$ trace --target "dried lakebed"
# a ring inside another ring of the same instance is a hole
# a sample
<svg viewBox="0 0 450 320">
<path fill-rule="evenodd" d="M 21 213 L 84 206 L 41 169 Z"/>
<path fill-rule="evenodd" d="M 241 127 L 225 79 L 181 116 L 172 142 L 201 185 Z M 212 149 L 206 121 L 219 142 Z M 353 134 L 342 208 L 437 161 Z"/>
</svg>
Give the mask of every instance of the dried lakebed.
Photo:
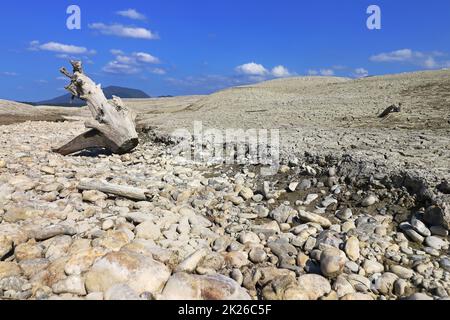
<svg viewBox="0 0 450 320">
<path fill-rule="evenodd" d="M 288 163 L 274 177 L 261 177 L 257 166 L 210 166 L 180 161 L 172 156 L 167 145 L 146 140 L 132 155 L 85 155 L 64 157 L 50 152 L 50 148 L 83 130 L 82 123 L 28 122 L 0 127 L 0 298 L 5 299 L 306 299 L 354 300 L 371 299 L 447 299 L 450 289 L 450 269 L 448 233 L 450 222 L 448 209 L 436 196 L 424 192 L 414 196 L 390 177 L 365 177 L 346 173 L 345 162 L 319 161 Z M 135 201 L 91 190 L 79 190 L 78 185 L 87 179 L 147 189 L 147 201 Z"/>
</svg>

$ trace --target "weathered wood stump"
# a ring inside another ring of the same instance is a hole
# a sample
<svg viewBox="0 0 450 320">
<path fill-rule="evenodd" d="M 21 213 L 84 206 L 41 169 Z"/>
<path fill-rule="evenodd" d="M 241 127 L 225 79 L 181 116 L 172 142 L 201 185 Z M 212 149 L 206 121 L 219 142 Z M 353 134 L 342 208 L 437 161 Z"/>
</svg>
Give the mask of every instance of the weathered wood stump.
<svg viewBox="0 0 450 320">
<path fill-rule="evenodd" d="M 105 96 L 100 86 L 95 84 L 92 80 L 83 73 L 81 61 L 71 61 L 73 68 L 73 74 L 70 74 L 65 68 L 61 68 L 60 72 L 69 78 L 72 82 L 64 88 L 72 94 L 72 99 L 77 97 L 87 102 L 88 106 L 95 120 L 90 120 L 85 123 L 86 128 L 91 129 L 80 135 L 61 147 L 52 150 L 63 155 L 67 155 L 87 149 L 98 148 L 105 148 L 116 154 L 123 154 L 132 151 L 139 143 L 135 125 L 136 116 L 132 111 L 125 107 L 122 101 L 119 97 L 113 96 L 112 102 L 109 102 Z"/>
</svg>

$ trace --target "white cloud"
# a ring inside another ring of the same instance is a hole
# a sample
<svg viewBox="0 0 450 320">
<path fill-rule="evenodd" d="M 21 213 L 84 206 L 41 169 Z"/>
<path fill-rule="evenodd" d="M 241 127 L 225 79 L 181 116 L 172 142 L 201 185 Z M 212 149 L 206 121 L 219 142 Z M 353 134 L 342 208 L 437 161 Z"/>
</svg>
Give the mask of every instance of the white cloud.
<svg viewBox="0 0 450 320">
<path fill-rule="evenodd" d="M 150 71 L 153 73 L 159 75 L 165 75 L 167 73 L 166 70 L 165 70 L 161 68 L 155 68 Z"/>
<path fill-rule="evenodd" d="M 110 50 L 111 54 L 116 55 L 122 55 L 125 53 L 121 50 L 117 49 L 112 49 Z"/>
<path fill-rule="evenodd" d="M 160 60 L 156 57 L 148 53 L 142 52 L 135 52 L 130 55 L 125 54 L 122 50 L 113 49 L 109 51 L 114 55 L 115 55 L 115 59 L 107 64 L 103 69 L 104 72 L 115 74 L 124 74 L 129 75 L 139 73 L 141 72 L 146 64 L 155 64 L 160 63 Z M 163 69 L 154 69 L 159 70 L 159 74 L 162 74 Z"/>
<path fill-rule="evenodd" d="M 370 60 L 374 62 L 388 62 L 401 61 L 405 61 L 410 60 L 413 56 L 413 51 L 410 49 L 400 49 L 402 50 L 398 50 L 387 53 L 382 53 L 371 57 Z"/>
<path fill-rule="evenodd" d="M 445 67 L 446 63 L 445 61 L 438 61 L 443 57 L 447 55 L 441 51 L 427 52 L 414 51 L 411 49 L 402 49 L 386 53 L 381 53 L 370 57 L 370 61 L 374 62 L 383 63 L 393 63 L 391 62 L 407 63 L 420 66 L 428 69 L 432 69 Z"/>
<path fill-rule="evenodd" d="M 111 61 L 105 66 L 101 69 L 105 72 L 113 74 L 123 74 L 127 75 L 136 74 L 142 71 L 138 68 L 134 66 L 127 64 L 120 63 L 119 61 Z"/>
<path fill-rule="evenodd" d="M 363 68 L 358 68 L 354 70 L 354 76 L 358 78 L 367 77 L 369 74 L 368 70 L 367 70 Z"/>
<path fill-rule="evenodd" d="M 156 64 L 160 63 L 160 60 L 150 54 L 142 52 L 137 52 L 133 53 L 133 56 L 137 61 L 147 63 Z"/>
<path fill-rule="evenodd" d="M 308 75 L 314 76 L 318 75 L 319 72 L 317 70 L 313 70 L 311 69 L 307 71 Z"/>
<path fill-rule="evenodd" d="M 135 9 L 126 9 L 128 10 L 124 10 L 116 12 L 118 15 L 132 19 L 137 20 L 146 20 L 146 16 L 144 14 L 140 13 Z"/>
<path fill-rule="evenodd" d="M 14 72 L 4 71 L 6 72 L 1 72 L 0 74 L 6 76 L 12 76 L 10 77 L 18 76 L 18 73 Z"/>
<path fill-rule="evenodd" d="M 237 67 L 236 66 L 236 71 L 239 73 L 247 75 L 260 76 L 267 75 L 268 71 L 263 65 L 254 63 L 255 62 L 251 62 L 251 63 L 244 64 Z"/>
<path fill-rule="evenodd" d="M 92 23 L 94 24 L 89 24 L 89 28 L 99 31 L 101 34 L 132 38 L 152 40 L 153 39 L 159 39 L 158 35 L 147 29 L 138 27 L 132 27 L 124 26 L 120 24 L 115 24 L 107 25 L 103 23 Z"/>
<path fill-rule="evenodd" d="M 321 69 L 320 72 L 321 75 L 324 76 L 333 76 L 335 74 L 334 70 L 330 69 Z"/>
<path fill-rule="evenodd" d="M 278 78 L 287 77 L 291 76 L 291 74 L 287 68 L 281 65 L 277 66 L 272 69 L 272 74 L 273 76 Z"/>
<path fill-rule="evenodd" d="M 84 47 L 67 44 L 64 44 L 56 42 L 49 42 L 44 44 L 40 44 L 40 42 L 35 40 L 30 43 L 30 50 L 34 50 L 36 51 L 41 50 L 61 53 L 68 54 L 94 54 L 97 52 L 94 50 L 88 50 L 88 49 Z"/>
</svg>

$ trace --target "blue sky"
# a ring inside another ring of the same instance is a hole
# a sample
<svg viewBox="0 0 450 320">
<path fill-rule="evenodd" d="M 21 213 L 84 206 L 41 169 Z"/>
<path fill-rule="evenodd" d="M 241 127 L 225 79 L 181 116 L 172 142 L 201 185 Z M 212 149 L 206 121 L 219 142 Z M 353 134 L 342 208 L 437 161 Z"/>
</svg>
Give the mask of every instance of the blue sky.
<svg viewBox="0 0 450 320">
<path fill-rule="evenodd" d="M 27 101 L 37 101 L 63 94 L 64 82 L 57 71 L 62 66 L 68 66 L 67 58 L 82 58 L 86 71 L 95 81 L 104 85 L 118 85 L 141 89 L 153 96 L 197 94 L 209 93 L 226 87 L 278 77 L 301 75 L 333 75 L 354 77 L 450 67 L 450 0 L 413 1 L 399 0 L 324 0 L 316 1 L 286 0 L 269 1 L 261 0 L 159 0 L 99 1 L 32 0 L 2 2 L 0 54 L 0 98 Z M 366 25 L 368 5 L 377 4 L 381 10 L 382 30 L 369 30 Z M 81 8 L 81 30 L 68 30 L 66 26 L 67 7 L 74 4 Z"/>
</svg>

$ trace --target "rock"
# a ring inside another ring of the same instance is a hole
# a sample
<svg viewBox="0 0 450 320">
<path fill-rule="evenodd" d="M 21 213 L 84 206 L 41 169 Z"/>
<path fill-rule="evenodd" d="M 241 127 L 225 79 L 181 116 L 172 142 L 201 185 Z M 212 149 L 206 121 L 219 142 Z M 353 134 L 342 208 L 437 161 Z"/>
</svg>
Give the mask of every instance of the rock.
<svg viewBox="0 0 450 320">
<path fill-rule="evenodd" d="M 88 292 L 105 292 L 114 285 L 124 283 L 134 290 L 139 295 L 145 292 L 155 293 L 162 289 L 164 285 L 169 278 L 171 273 L 169 269 L 163 264 L 154 260 L 149 256 L 125 250 L 115 252 L 111 252 L 96 262 L 93 266 L 86 274 L 85 278 L 86 288 Z"/>
<path fill-rule="evenodd" d="M 450 259 L 447 257 L 443 257 L 442 259 L 441 257 L 440 263 L 440 267 L 448 272 L 450 272 Z"/>
<path fill-rule="evenodd" d="M 311 222 L 319 224 L 320 226 L 324 228 L 328 228 L 332 225 L 330 221 L 328 219 L 317 214 L 312 213 L 301 210 L 299 210 L 299 214 L 298 215 L 300 220 L 304 222 Z"/>
<path fill-rule="evenodd" d="M 438 206 L 432 206 L 428 208 L 425 212 L 424 217 L 424 221 L 430 225 L 435 226 L 441 226 L 447 230 L 450 230 L 450 210 L 449 205 L 443 205 L 442 207 Z"/>
<path fill-rule="evenodd" d="M 208 253 L 207 249 L 200 249 L 193 253 L 180 264 L 176 268 L 175 272 L 194 272 L 200 262 Z"/>
<path fill-rule="evenodd" d="M 294 276 L 290 275 L 280 275 L 271 280 L 262 290 L 262 295 L 265 300 L 271 300 L 269 301 L 278 300 L 308 300 L 309 296 L 299 287 L 297 282 Z"/>
<path fill-rule="evenodd" d="M 394 287 L 394 294 L 398 296 L 399 297 L 401 297 L 405 295 L 407 287 L 408 287 L 408 282 L 403 279 L 399 279 L 395 282 Z"/>
<path fill-rule="evenodd" d="M 37 259 L 42 257 L 42 255 L 43 249 L 40 247 L 35 243 L 31 241 L 30 242 L 21 244 L 16 247 L 14 253 L 17 261 L 20 262 L 26 260 Z"/>
<path fill-rule="evenodd" d="M 233 252 L 224 253 L 225 263 L 226 261 L 227 265 L 233 268 L 240 268 L 244 266 L 249 264 L 248 258 L 248 254 L 245 253 L 240 251 L 231 251 Z"/>
<path fill-rule="evenodd" d="M 375 290 L 379 293 L 384 295 L 388 295 L 392 294 L 394 287 L 394 283 L 398 280 L 398 276 L 393 273 L 387 272 L 383 274 L 378 279 L 377 278 L 373 286 L 374 290 Z"/>
<path fill-rule="evenodd" d="M 405 222 L 400 224 L 400 229 L 413 241 L 420 244 L 424 242 L 424 237 L 422 236 L 417 232 L 414 229 L 409 223 L 408 223 Z"/>
<path fill-rule="evenodd" d="M 253 191 L 249 188 L 247 187 L 243 187 L 239 193 L 239 196 L 243 198 L 244 200 L 248 200 L 252 198 L 254 195 Z"/>
<path fill-rule="evenodd" d="M 136 292 L 126 284 L 116 284 L 109 288 L 104 294 L 104 300 L 109 300 L 118 301 L 123 300 L 130 301 L 142 300 Z"/>
<path fill-rule="evenodd" d="M 369 195 L 361 201 L 361 205 L 364 207 L 368 207 L 373 205 L 378 202 L 378 198 L 377 197 L 373 195 Z"/>
<path fill-rule="evenodd" d="M 99 191 L 93 190 L 86 190 L 88 191 L 83 191 L 82 196 L 83 201 L 94 203 L 98 201 L 105 200 L 109 197 L 105 194 Z"/>
<path fill-rule="evenodd" d="M 114 225 L 114 221 L 109 219 L 107 220 L 105 220 L 102 224 L 102 230 L 108 231 L 107 230 L 113 229 Z"/>
<path fill-rule="evenodd" d="M 352 210 L 349 208 L 345 208 L 347 209 L 339 210 L 336 213 L 336 217 L 343 221 L 345 221 L 349 220 L 352 216 Z"/>
<path fill-rule="evenodd" d="M 103 256 L 107 253 L 104 249 L 97 247 L 93 248 L 91 247 L 80 249 L 75 252 L 71 254 L 65 265 L 65 273 L 68 275 L 78 275 L 84 272 L 88 271 L 95 261 L 97 259 Z"/>
<path fill-rule="evenodd" d="M 249 300 L 251 299 L 249 295 L 237 282 L 232 279 L 219 274 L 198 276 L 200 275 L 192 275 L 185 273 L 176 273 L 171 276 L 163 290 L 162 294 L 158 296 L 158 300 L 242 300 Z"/>
<path fill-rule="evenodd" d="M 415 293 L 407 298 L 407 300 L 434 300 L 434 299 L 426 294 L 422 293 Z"/>
<path fill-rule="evenodd" d="M 304 179 L 304 181 L 303 179 L 298 187 L 298 189 L 302 190 L 306 190 L 311 188 L 312 184 L 310 179 Z"/>
<path fill-rule="evenodd" d="M 63 280 L 60 281 L 54 284 L 52 287 L 53 292 L 57 294 L 69 293 L 82 296 L 86 295 L 86 292 L 84 282 L 80 276 L 76 275 L 72 275 Z"/>
<path fill-rule="evenodd" d="M 294 209 L 289 206 L 285 205 L 281 205 L 270 213 L 270 216 L 279 223 L 282 223 L 291 222 L 293 217 L 297 216 L 298 212 Z"/>
<path fill-rule="evenodd" d="M 426 225 L 414 216 L 413 216 L 411 220 L 411 224 L 415 231 L 416 231 L 421 235 L 425 237 L 431 236 L 431 232 L 426 226 Z"/>
<path fill-rule="evenodd" d="M 431 234 L 435 236 L 446 237 L 448 237 L 449 233 L 450 232 L 441 226 L 433 226 L 431 227 L 430 228 Z"/>
<path fill-rule="evenodd" d="M 244 277 L 242 273 L 239 269 L 233 269 L 230 274 L 230 277 L 234 280 L 235 280 L 241 287 L 244 279 Z"/>
<path fill-rule="evenodd" d="M 332 289 L 337 292 L 336 293 L 338 297 L 339 298 L 340 298 L 349 294 L 355 293 L 355 290 L 351 284 L 346 278 L 344 275 L 340 275 L 340 277 L 339 275 L 334 283 L 333 282 Z"/>
<path fill-rule="evenodd" d="M 321 270 L 323 275 L 329 278 L 334 278 L 341 274 L 343 271 L 347 260 L 344 252 L 340 251 L 339 249 L 333 248 L 329 248 L 322 251 L 320 258 L 320 264 Z"/>
<path fill-rule="evenodd" d="M 330 196 L 326 198 L 321 202 L 321 206 L 324 208 L 327 208 L 332 205 L 338 203 L 338 201 L 331 196 Z"/>
<path fill-rule="evenodd" d="M 140 224 L 136 227 L 136 237 L 140 239 L 152 240 L 156 240 L 160 238 L 161 234 L 160 227 L 157 225 L 152 221 L 148 220 Z"/>
<path fill-rule="evenodd" d="M 104 294 L 101 292 L 92 292 L 94 293 L 90 293 L 84 298 L 89 301 L 99 301 L 104 300 Z"/>
<path fill-rule="evenodd" d="M 319 195 L 317 194 L 310 194 L 305 198 L 307 199 L 303 202 L 304 204 L 305 205 L 309 205 L 317 199 L 319 198 Z"/>
<path fill-rule="evenodd" d="M 10 239 L 4 236 L 0 235 L 0 261 L 9 253 L 12 251 L 13 247 L 13 241 Z"/>
<path fill-rule="evenodd" d="M 63 225 L 53 225 L 37 230 L 34 234 L 34 238 L 39 241 L 47 240 L 48 239 L 61 235 L 67 235 L 72 236 L 76 234 L 76 230 L 67 226 Z"/>
<path fill-rule="evenodd" d="M 298 282 L 298 287 L 300 291 L 304 293 L 308 300 L 316 300 L 330 293 L 331 291 L 331 286 L 328 280 L 320 275 L 312 274 L 306 274 L 308 275 L 303 275 L 299 277 Z"/>
<path fill-rule="evenodd" d="M 372 296 L 371 295 L 358 292 L 356 293 L 352 293 L 345 296 L 340 299 L 341 300 L 346 301 L 344 300 L 351 301 L 369 301 L 374 300 Z"/>
<path fill-rule="evenodd" d="M 258 235 L 256 233 L 252 232 L 242 232 L 240 235 L 239 241 L 243 244 L 249 243 L 258 244 L 260 243 L 260 239 Z"/>
<path fill-rule="evenodd" d="M 36 259 L 32 260 L 25 260 L 19 263 L 19 265 L 23 272 L 24 276 L 31 278 L 42 271 L 47 269 L 50 263 L 51 262 L 47 259 Z"/>
<path fill-rule="evenodd" d="M 359 259 L 360 255 L 360 246 L 358 238 L 357 239 L 354 235 L 347 240 L 347 241 L 345 245 L 345 252 L 350 260 L 355 261 L 356 261 Z"/>
<path fill-rule="evenodd" d="M 414 271 L 412 270 L 399 265 L 393 265 L 392 267 L 391 265 L 390 271 L 398 276 L 399 278 L 404 279 L 411 279 L 413 276 L 414 275 Z"/>
<path fill-rule="evenodd" d="M 251 250 L 249 254 L 249 259 L 254 263 L 261 263 L 265 261 L 267 257 L 267 255 L 265 251 L 261 248 L 257 247 Z"/>
<path fill-rule="evenodd" d="M 372 275 L 370 274 L 380 273 L 384 271 L 384 266 L 380 263 L 376 261 L 368 260 L 369 259 L 365 260 L 362 266 L 364 270 L 366 273 L 367 274 Z"/>
<path fill-rule="evenodd" d="M 0 280 L 2 280 L 2 279 L 14 276 L 19 276 L 23 273 L 22 272 L 18 264 L 14 262 L 6 262 L 0 261 Z"/>
<path fill-rule="evenodd" d="M 291 182 L 288 187 L 288 190 L 291 192 L 295 192 L 297 188 L 297 186 L 300 184 L 297 182 Z"/>
<path fill-rule="evenodd" d="M 5 168 L 6 168 L 7 164 L 6 161 L 2 160 L 0 160 L 0 169 Z"/>
<path fill-rule="evenodd" d="M 252 231 L 258 234 L 262 233 L 263 234 L 267 236 L 270 236 L 281 233 L 281 231 L 279 225 L 276 221 L 272 221 L 270 222 L 265 224 L 257 225 L 253 225 L 252 227 Z"/>
<path fill-rule="evenodd" d="M 441 250 L 447 248 L 448 248 L 448 244 L 443 240 L 442 239 L 435 236 L 430 236 L 425 239 L 425 244 L 430 247 L 437 250 Z"/>
</svg>

